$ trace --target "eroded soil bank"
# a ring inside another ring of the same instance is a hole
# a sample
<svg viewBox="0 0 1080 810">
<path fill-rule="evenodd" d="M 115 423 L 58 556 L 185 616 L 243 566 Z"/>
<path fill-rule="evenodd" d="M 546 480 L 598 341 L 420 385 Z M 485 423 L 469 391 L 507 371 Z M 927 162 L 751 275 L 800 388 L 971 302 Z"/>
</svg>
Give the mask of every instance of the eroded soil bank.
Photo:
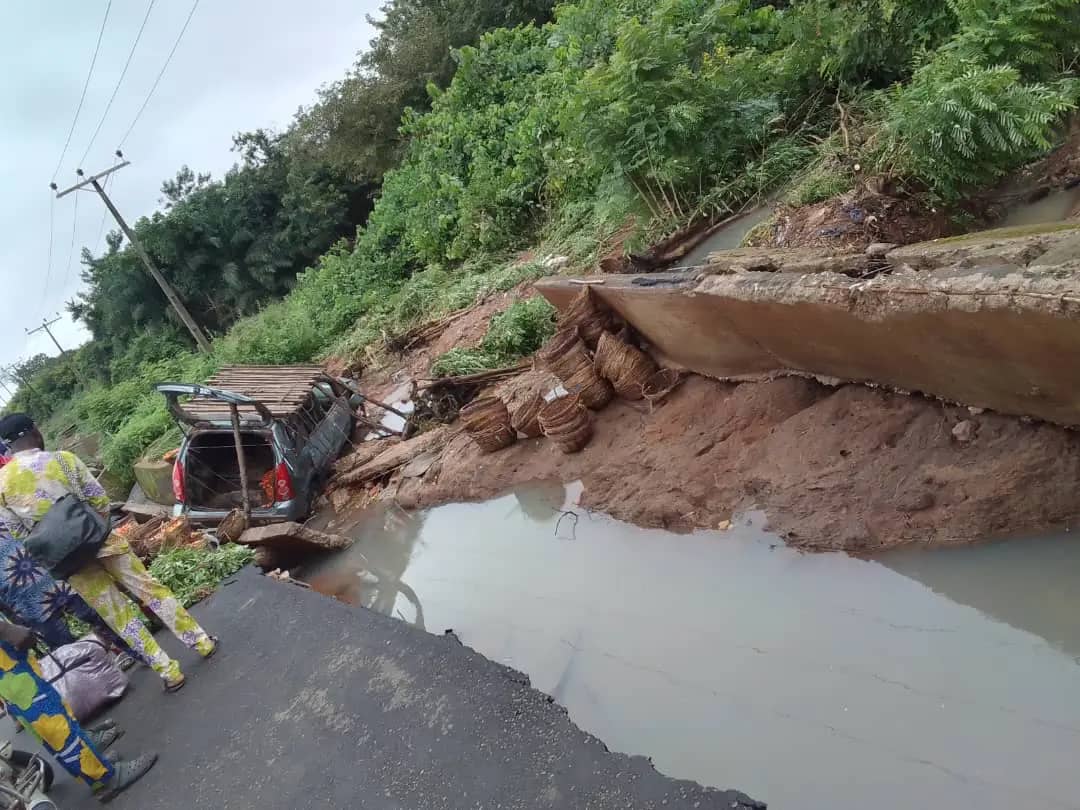
<svg viewBox="0 0 1080 810">
<path fill-rule="evenodd" d="M 907 544 L 959 544 L 1062 526 L 1080 517 L 1076 487 L 1080 474 L 1080 438 L 1072 431 L 988 413 L 977 414 L 931 400 L 852 385 L 834 388 L 794 376 L 766 382 L 730 384 L 693 375 L 651 413 L 646 405 L 618 401 L 595 416 L 596 436 L 582 453 L 565 456 L 548 440 L 527 440 L 488 456 L 455 429 L 439 460 L 422 477 L 394 479 L 383 493 L 408 508 L 492 497 L 520 483 L 541 479 L 583 480 L 582 505 L 640 525 L 682 531 L 698 527 L 715 528 L 741 511 L 757 507 L 767 513 L 769 526 L 793 546 L 814 550 L 837 549 L 861 552 Z M 952 431 L 966 421 L 959 433 L 969 441 L 959 441 Z M 519 379 L 516 386 L 537 382 Z"/>
</svg>

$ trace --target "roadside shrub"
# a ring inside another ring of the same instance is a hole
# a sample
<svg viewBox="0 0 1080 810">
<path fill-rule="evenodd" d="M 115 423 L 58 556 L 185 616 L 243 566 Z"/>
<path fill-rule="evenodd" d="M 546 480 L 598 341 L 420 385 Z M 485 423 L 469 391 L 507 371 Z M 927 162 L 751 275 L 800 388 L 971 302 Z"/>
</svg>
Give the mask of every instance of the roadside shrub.
<svg viewBox="0 0 1080 810">
<path fill-rule="evenodd" d="M 485 370 L 508 366 L 535 352 L 555 332 L 555 309 L 542 297 L 536 297 L 525 301 L 519 301 L 502 313 L 493 316 L 488 330 L 480 346 L 474 349 L 456 348 L 442 355 L 433 363 L 432 372 L 437 377 L 476 373 Z"/>
<path fill-rule="evenodd" d="M 107 469 L 125 486 L 130 487 L 134 482 L 133 464 L 139 460 L 146 448 L 156 441 L 160 440 L 171 431 L 178 431 L 172 417 L 166 409 L 163 398 L 158 395 L 157 400 L 146 399 L 139 410 L 123 423 L 116 433 L 106 438 L 102 450 L 102 459 Z"/>
<path fill-rule="evenodd" d="M 308 362 L 314 359 L 326 345 L 330 338 L 316 314 L 308 312 L 294 301 L 287 299 L 266 306 L 255 315 L 239 320 L 215 346 L 215 355 L 225 364 L 265 364 L 269 365 Z"/>
<path fill-rule="evenodd" d="M 988 184 L 1052 147 L 1056 127 L 1065 113 L 1075 107 L 1078 85 L 1070 79 L 1047 84 L 1039 83 L 1023 84 L 1019 70 L 1010 66 L 982 67 L 950 54 L 929 63 L 917 72 L 910 85 L 899 88 L 891 95 L 886 125 L 895 149 L 890 157 L 895 168 L 919 180 L 947 200 L 958 199 L 969 187 Z"/>
</svg>

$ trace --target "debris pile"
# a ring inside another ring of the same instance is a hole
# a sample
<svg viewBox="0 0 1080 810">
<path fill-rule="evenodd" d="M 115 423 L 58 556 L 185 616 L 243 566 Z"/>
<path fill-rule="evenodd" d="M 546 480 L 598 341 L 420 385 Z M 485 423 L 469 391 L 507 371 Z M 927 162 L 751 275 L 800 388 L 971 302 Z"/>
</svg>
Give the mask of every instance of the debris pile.
<svg viewBox="0 0 1080 810">
<path fill-rule="evenodd" d="M 255 563 L 265 571 L 288 568 L 316 553 L 341 550 L 349 547 L 353 541 L 344 536 L 317 531 L 293 522 L 284 522 L 245 530 L 235 542 L 255 549 Z"/>
<path fill-rule="evenodd" d="M 133 552 L 144 561 L 151 560 L 164 551 L 182 547 L 209 547 L 207 535 L 194 529 L 186 518 L 178 518 L 167 521 L 159 516 L 141 524 L 129 519 L 116 527 L 115 532 L 127 540 Z"/>
</svg>

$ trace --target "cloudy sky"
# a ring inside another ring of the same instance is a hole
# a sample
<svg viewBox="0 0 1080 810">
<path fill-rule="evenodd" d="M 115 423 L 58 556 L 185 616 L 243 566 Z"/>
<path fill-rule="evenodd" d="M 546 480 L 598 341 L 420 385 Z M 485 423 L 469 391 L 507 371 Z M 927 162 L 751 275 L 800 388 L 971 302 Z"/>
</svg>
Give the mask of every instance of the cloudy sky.
<svg viewBox="0 0 1080 810">
<path fill-rule="evenodd" d="M 364 16 L 378 12 L 379 0 L 201 0 L 166 73 L 122 150 L 132 164 L 117 174 L 110 192 L 129 223 L 159 207 L 160 184 L 184 164 L 219 177 L 234 163 L 230 137 L 237 131 L 287 125 L 298 107 L 312 102 L 317 86 L 341 77 L 374 35 Z M 44 332 L 30 337 L 24 332 L 59 312 L 64 318 L 53 330 L 65 350 L 87 339 L 84 331 L 67 317 L 63 305 L 78 291 L 81 246 L 100 249 L 104 207 L 93 191 L 54 200 L 48 187 L 59 160 L 87 75 L 108 0 L 41 0 L 17 3 L 7 0 L 1 14 L 6 45 L 0 52 L 0 93 L 7 111 L 0 120 L 0 274 L 9 292 L 0 325 L 0 363 L 5 364 L 40 352 L 57 353 Z M 142 104 L 192 8 L 192 0 L 156 0 L 124 80 L 82 167 L 89 174 L 112 166 L 112 154 Z M 99 54 L 80 116 L 55 182 L 62 188 L 72 184 L 145 17 L 150 0 L 112 0 Z M 53 228 L 51 272 L 49 258 L 51 207 Z"/>
</svg>

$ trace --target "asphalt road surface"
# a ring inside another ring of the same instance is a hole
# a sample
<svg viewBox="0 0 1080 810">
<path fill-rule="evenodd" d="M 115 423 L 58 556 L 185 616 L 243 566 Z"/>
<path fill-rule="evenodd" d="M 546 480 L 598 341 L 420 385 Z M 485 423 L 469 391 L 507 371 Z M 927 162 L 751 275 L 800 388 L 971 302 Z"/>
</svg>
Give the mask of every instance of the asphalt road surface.
<svg viewBox="0 0 1080 810">
<path fill-rule="evenodd" d="M 163 694 L 155 675 L 142 667 L 134 673 L 129 695 L 107 712 L 128 732 L 115 749 L 126 755 L 156 749 L 161 760 L 148 776 L 110 805 L 121 810 L 179 810 L 189 808 L 235 810 L 295 810 L 337 808 L 420 810 L 428 808 L 661 808 L 734 809 L 763 807 L 739 792 L 715 790 L 661 776 L 646 759 L 610 753 L 602 742 L 574 727 L 563 709 L 529 685 L 526 676 L 488 660 L 460 644 L 453 635 L 435 636 L 384 616 L 265 578 L 248 568 L 193 611 L 222 642 L 221 652 L 209 662 L 182 655 L 189 684 L 178 694 Z M 99 806 L 86 789 L 66 778 L 59 778 L 51 794 L 62 810 L 88 810 Z M 16 747 L 29 748 L 28 736 L 19 734 Z M 179 645 L 170 636 L 161 640 L 174 652 Z"/>
</svg>

